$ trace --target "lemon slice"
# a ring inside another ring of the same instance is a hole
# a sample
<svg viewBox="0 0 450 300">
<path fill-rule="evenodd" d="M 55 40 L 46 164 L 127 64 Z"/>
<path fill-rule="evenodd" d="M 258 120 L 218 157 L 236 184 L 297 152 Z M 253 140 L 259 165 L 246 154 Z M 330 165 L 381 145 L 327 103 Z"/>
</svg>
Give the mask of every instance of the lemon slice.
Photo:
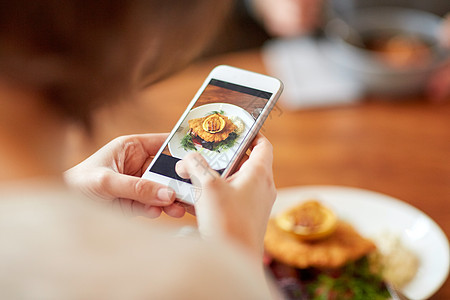
<svg viewBox="0 0 450 300">
<path fill-rule="evenodd" d="M 202 124 L 202 128 L 206 131 L 210 133 L 215 133 L 219 132 L 223 130 L 225 126 L 225 121 L 221 116 L 217 114 L 213 114 L 208 117 L 204 120 Z"/>
<path fill-rule="evenodd" d="M 305 240 L 316 240 L 324 238 L 330 235 L 335 231 L 337 224 L 337 217 L 332 211 L 315 200 L 311 200 L 303 203 L 279 215 L 275 220 L 278 227 L 285 231 L 293 234 L 299 238 Z"/>
</svg>

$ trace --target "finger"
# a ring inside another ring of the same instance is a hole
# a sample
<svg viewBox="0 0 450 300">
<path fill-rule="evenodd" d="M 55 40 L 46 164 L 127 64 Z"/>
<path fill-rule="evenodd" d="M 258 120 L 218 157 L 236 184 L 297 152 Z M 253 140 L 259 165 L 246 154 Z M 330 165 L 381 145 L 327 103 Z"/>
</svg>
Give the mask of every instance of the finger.
<svg viewBox="0 0 450 300">
<path fill-rule="evenodd" d="M 440 69 L 430 76 L 426 87 L 426 91 L 429 99 L 435 102 L 442 102 L 450 96 L 450 60 Z"/>
<path fill-rule="evenodd" d="M 252 150 L 256 145 L 258 142 L 258 140 L 261 136 L 261 138 L 265 138 L 263 134 L 262 133 L 258 133 L 250 145 L 246 152 L 241 159 L 238 164 L 236 171 L 240 169 L 244 163 L 248 160 Z"/>
<path fill-rule="evenodd" d="M 440 41 L 441 45 L 445 48 L 450 49 L 450 13 L 447 13 L 447 14 L 442 22 L 441 28 L 439 36 Z"/>
<path fill-rule="evenodd" d="M 248 161 L 256 162 L 257 161 L 262 161 L 271 166 L 273 162 L 273 147 L 269 140 L 260 133 L 255 137 L 249 149 L 251 150 Z"/>
<path fill-rule="evenodd" d="M 186 163 L 181 160 L 176 163 L 175 168 L 176 173 L 182 178 L 185 179 L 189 179 L 190 175 L 187 168 Z"/>
<path fill-rule="evenodd" d="M 184 207 L 183 207 L 176 202 L 168 206 L 166 206 L 162 208 L 166 214 L 172 217 L 176 218 L 180 218 L 184 216 L 186 211 Z"/>
<path fill-rule="evenodd" d="M 163 210 L 161 207 L 154 206 L 150 206 L 146 208 L 145 211 L 146 214 L 144 215 L 150 218 L 156 218 L 160 216 Z"/>
<path fill-rule="evenodd" d="M 138 135 L 137 137 L 140 141 L 149 154 L 154 155 L 156 154 L 163 144 L 167 138 L 169 134 L 167 133 L 164 133 L 160 134 L 150 134 Z"/>
<path fill-rule="evenodd" d="M 155 155 L 161 147 L 167 138 L 169 134 L 167 133 L 160 133 L 158 134 L 148 134 L 130 135 L 125 138 L 128 140 L 134 140 L 141 144 L 149 155 Z"/>
<path fill-rule="evenodd" d="M 177 201 L 174 203 L 176 203 L 181 206 L 184 207 L 185 211 L 190 214 L 194 216 L 196 216 L 195 208 L 196 207 L 190 204 L 188 204 L 181 202 Z"/>
<path fill-rule="evenodd" d="M 248 159 L 243 163 L 241 167 L 230 179 L 235 180 L 239 178 L 243 179 L 248 177 L 261 175 L 264 173 L 272 177 L 273 148 L 269 141 L 262 135 L 258 135 L 253 142 L 252 145 L 253 148 Z"/>
<path fill-rule="evenodd" d="M 145 205 L 141 203 L 136 201 L 132 201 L 132 215 L 135 216 L 140 216 L 152 218 L 156 218 L 160 216 L 162 212 L 163 211 L 161 207 Z"/>
<path fill-rule="evenodd" d="M 236 173 L 249 158 L 250 152 L 251 152 L 249 148 L 247 151 L 240 160 L 237 166 L 233 172 L 233 174 Z"/>
<path fill-rule="evenodd" d="M 102 177 L 100 187 L 115 198 L 122 198 L 131 199 L 146 205 L 165 206 L 172 204 L 176 197 L 175 192 L 170 188 L 160 184 L 144 179 L 137 177 L 116 173 L 112 171 L 107 171 Z"/>
<path fill-rule="evenodd" d="M 182 160 L 178 162 L 176 166 L 176 170 L 180 177 L 190 178 L 193 184 L 197 186 L 201 186 L 202 182 L 203 184 L 215 181 L 221 177 L 215 170 L 211 169 L 206 161 L 199 153 L 194 152 L 189 154 Z"/>
<path fill-rule="evenodd" d="M 142 216 L 144 217 L 155 218 L 159 217 L 162 212 L 162 208 L 161 207 L 145 205 L 136 201 L 129 199 L 120 199 L 114 200 L 112 208 L 121 212 L 124 216 L 133 217 Z"/>
</svg>

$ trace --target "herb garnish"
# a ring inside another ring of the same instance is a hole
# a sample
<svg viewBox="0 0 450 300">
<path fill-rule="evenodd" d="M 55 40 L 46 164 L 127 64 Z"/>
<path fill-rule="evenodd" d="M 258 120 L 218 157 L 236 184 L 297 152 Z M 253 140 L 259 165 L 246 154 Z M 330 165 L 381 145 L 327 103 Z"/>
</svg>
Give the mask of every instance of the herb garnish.
<svg viewBox="0 0 450 300">
<path fill-rule="evenodd" d="M 187 151 L 191 150 L 196 151 L 196 148 L 194 143 L 190 134 L 188 133 L 181 139 L 180 143 L 182 148 L 186 151 Z"/>
<path fill-rule="evenodd" d="M 221 151 L 226 150 L 233 147 L 236 143 L 236 141 L 239 135 L 235 132 L 231 132 L 228 137 L 224 140 L 219 142 L 211 142 L 201 141 L 201 146 L 206 149 L 216 152 L 220 153 Z M 188 133 L 181 139 L 180 143 L 181 147 L 186 151 L 196 151 L 195 143 L 194 143 L 192 135 Z"/>
<path fill-rule="evenodd" d="M 378 300 L 389 299 L 389 294 L 384 284 L 380 274 L 374 273 L 370 266 L 369 260 L 365 257 L 357 261 L 348 264 L 342 269 L 342 273 L 337 276 L 322 274 L 318 276 L 317 280 L 307 285 L 308 292 L 312 295 L 314 300 L 329 299 L 329 295 L 334 295 L 338 299 L 367 300 L 365 299 Z"/>
<path fill-rule="evenodd" d="M 220 110 L 218 111 L 214 111 L 208 112 L 205 116 L 213 115 L 214 114 L 218 114 L 223 115 L 225 114 L 224 110 Z"/>
<path fill-rule="evenodd" d="M 212 151 L 220 152 L 221 150 L 225 150 L 231 148 L 235 145 L 238 134 L 235 132 L 231 132 L 228 137 L 224 140 L 216 144 Z"/>
</svg>

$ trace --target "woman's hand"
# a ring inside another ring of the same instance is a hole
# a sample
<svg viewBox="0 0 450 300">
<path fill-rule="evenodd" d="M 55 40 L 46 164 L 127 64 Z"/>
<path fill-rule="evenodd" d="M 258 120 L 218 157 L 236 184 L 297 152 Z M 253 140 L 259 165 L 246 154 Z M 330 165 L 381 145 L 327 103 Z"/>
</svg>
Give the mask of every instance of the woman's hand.
<svg viewBox="0 0 450 300">
<path fill-rule="evenodd" d="M 429 99 L 434 102 L 442 102 L 450 100 L 450 59 L 447 59 L 439 69 L 430 76 L 427 87 L 426 91 Z M 447 14 L 442 23 L 440 33 L 440 43 L 442 47 L 448 51 L 450 51 L 450 13 Z"/>
<path fill-rule="evenodd" d="M 260 20 L 269 34 L 282 37 L 293 36 L 309 33 L 311 32 L 321 25 L 321 16 L 323 8 L 323 0 L 251 0 L 251 4 L 256 15 Z"/>
<path fill-rule="evenodd" d="M 426 89 L 427 95 L 430 101 L 438 103 L 445 102 L 450 100 L 450 60 L 447 60 L 444 65 L 433 73 L 430 77 L 428 81 Z"/>
<path fill-rule="evenodd" d="M 166 138 L 168 134 L 145 134 L 125 136 L 114 139 L 84 161 L 64 173 L 65 180 L 70 187 L 81 190 L 90 197 L 110 201 L 117 205 L 127 214 L 144 215 L 154 218 L 159 216 L 163 210 L 172 217 L 180 217 L 184 215 L 186 209 L 174 202 L 175 194 L 173 190 L 163 185 L 140 178 Z"/>
<path fill-rule="evenodd" d="M 263 250 L 263 241 L 267 223 L 276 194 L 272 171 L 272 147 L 268 140 L 259 134 L 252 144 L 252 149 L 249 159 L 245 161 L 237 172 L 227 179 L 220 177 L 218 173 L 210 168 L 202 156 L 197 153 L 191 153 L 181 161 L 177 163 L 176 170 L 181 177 L 190 178 L 193 183 L 199 190 L 199 196 L 196 200 L 195 207 L 199 231 L 205 238 L 226 237 L 236 241 L 248 249 L 257 258 L 262 258 Z"/>
</svg>

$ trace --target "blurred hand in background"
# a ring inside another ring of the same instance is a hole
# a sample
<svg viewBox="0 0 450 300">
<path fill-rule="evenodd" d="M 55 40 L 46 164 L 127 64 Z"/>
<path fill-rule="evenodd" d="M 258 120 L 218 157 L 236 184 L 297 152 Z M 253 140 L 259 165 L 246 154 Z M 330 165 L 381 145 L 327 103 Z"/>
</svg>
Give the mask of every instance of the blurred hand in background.
<svg viewBox="0 0 450 300">
<path fill-rule="evenodd" d="M 326 1 L 322 0 L 248 0 L 252 10 L 255 16 L 269 34 L 276 37 L 291 37 L 304 35 L 310 33 L 319 28 L 322 24 Z M 450 58 L 435 72 L 431 74 L 426 86 L 425 92 L 428 99 L 433 102 L 443 102 L 450 99 Z M 439 38 L 442 45 L 446 48 L 450 50 L 450 12 L 444 19 Z"/>
<path fill-rule="evenodd" d="M 310 33 L 321 25 L 323 8 L 323 0 L 250 0 L 250 4 L 256 16 L 270 35 L 284 37 L 293 36 Z"/>
<path fill-rule="evenodd" d="M 434 102 L 442 102 L 450 100 L 450 58 L 448 58 L 441 68 L 431 75 L 428 83 L 426 92 L 429 99 Z M 450 53 L 450 13 L 448 13 L 443 21 L 442 28 L 440 32 L 440 42 Z"/>
</svg>

